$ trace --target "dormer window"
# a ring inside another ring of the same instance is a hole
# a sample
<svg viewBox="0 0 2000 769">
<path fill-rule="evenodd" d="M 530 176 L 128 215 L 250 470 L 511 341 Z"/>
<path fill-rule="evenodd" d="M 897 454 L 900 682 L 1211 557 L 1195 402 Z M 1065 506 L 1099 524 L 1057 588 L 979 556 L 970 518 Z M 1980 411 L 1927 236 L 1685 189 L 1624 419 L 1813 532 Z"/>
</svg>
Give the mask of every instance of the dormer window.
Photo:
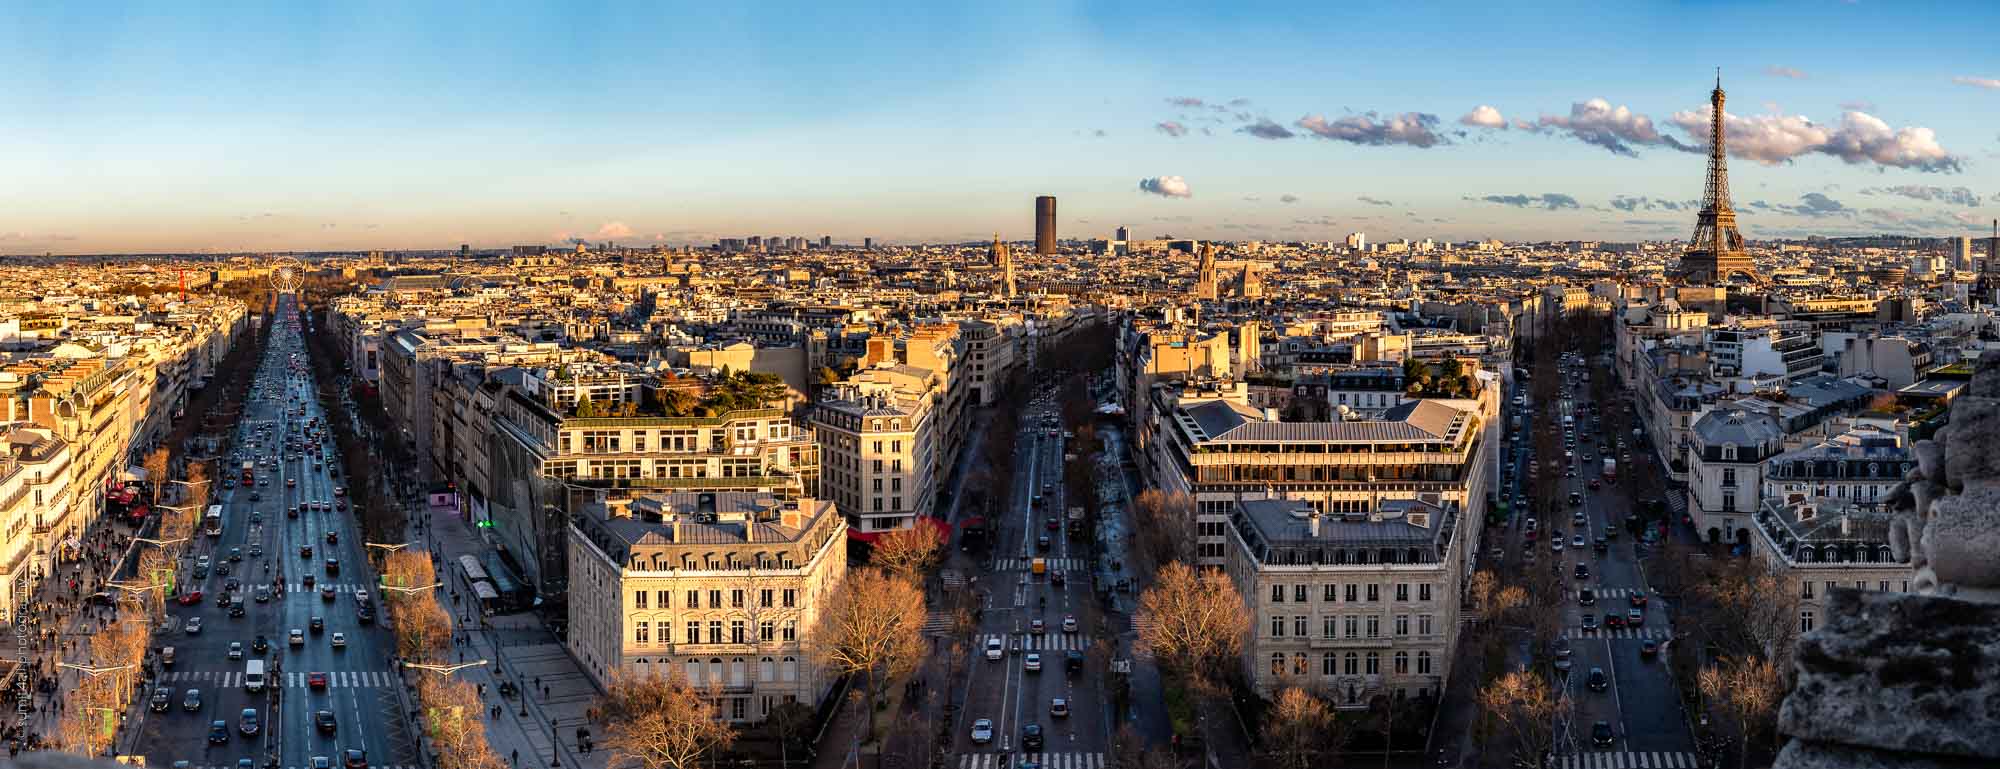
<svg viewBox="0 0 2000 769">
<path fill-rule="evenodd" d="M 1730 443 L 1726 443 L 1721 448 L 1721 459 L 1724 461 L 1736 461 L 1738 456 L 1738 448 L 1736 444 Z"/>
</svg>

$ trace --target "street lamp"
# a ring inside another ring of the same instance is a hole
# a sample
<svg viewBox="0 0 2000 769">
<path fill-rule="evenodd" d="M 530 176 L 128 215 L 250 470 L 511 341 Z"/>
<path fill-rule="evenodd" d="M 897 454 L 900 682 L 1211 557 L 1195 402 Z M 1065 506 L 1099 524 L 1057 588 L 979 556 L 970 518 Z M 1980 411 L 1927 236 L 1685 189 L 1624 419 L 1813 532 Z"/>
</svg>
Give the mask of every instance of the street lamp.
<svg viewBox="0 0 2000 769">
<path fill-rule="evenodd" d="M 393 586 L 383 583 L 378 585 L 380 590 L 409 594 L 417 593 L 445 586 L 441 581 L 430 585 L 403 587 L 405 586 Z"/>
<path fill-rule="evenodd" d="M 483 666 L 490 664 L 488 660 L 480 659 L 475 661 L 450 665 L 444 665 L 429 663 L 421 663 L 405 661 L 400 664 L 405 668 L 424 670 L 447 675 L 452 674 L 464 669 Z"/>
</svg>

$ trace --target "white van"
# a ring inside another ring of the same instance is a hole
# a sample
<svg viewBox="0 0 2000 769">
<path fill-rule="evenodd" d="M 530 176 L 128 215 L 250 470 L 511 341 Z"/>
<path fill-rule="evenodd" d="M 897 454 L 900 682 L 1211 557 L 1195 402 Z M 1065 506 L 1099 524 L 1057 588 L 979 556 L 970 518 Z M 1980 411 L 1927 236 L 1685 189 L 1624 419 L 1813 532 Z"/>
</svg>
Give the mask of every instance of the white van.
<svg viewBox="0 0 2000 769">
<path fill-rule="evenodd" d="M 246 691 L 254 693 L 263 691 L 265 683 L 265 660 L 251 660 L 246 663 L 244 686 Z"/>
</svg>

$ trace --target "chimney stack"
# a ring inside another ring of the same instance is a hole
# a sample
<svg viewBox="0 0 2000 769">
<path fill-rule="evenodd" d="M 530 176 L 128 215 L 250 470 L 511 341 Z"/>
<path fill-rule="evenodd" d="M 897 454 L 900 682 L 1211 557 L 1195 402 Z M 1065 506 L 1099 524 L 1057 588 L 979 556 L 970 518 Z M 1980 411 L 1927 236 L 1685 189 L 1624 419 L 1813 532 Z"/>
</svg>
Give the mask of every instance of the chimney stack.
<svg viewBox="0 0 2000 769">
<path fill-rule="evenodd" d="M 1320 537 L 1322 514 L 1316 510 L 1308 516 L 1309 532 L 1312 538 L 1316 539 Z"/>
</svg>

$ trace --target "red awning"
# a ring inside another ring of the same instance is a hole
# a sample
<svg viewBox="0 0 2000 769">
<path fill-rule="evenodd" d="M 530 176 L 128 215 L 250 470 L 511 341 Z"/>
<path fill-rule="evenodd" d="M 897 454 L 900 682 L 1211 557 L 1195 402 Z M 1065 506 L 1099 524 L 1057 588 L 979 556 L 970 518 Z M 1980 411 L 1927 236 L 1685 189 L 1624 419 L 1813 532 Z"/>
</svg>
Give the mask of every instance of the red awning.
<svg viewBox="0 0 2000 769">
<path fill-rule="evenodd" d="M 917 518 L 917 527 L 929 529 L 939 541 L 948 544 L 950 538 L 951 526 L 941 519 L 927 516 Z"/>
<path fill-rule="evenodd" d="M 882 535 L 882 532 L 865 532 L 849 526 L 847 533 L 850 540 L 859 541 L 872 544 Z"/>
<path fill-rule="evenodd" d="M 972 516 L 959 523 L 960 528 L 965 528 L 982 527 L 986 524 L 986 520 L 984 516 Z"/>
</svg>

